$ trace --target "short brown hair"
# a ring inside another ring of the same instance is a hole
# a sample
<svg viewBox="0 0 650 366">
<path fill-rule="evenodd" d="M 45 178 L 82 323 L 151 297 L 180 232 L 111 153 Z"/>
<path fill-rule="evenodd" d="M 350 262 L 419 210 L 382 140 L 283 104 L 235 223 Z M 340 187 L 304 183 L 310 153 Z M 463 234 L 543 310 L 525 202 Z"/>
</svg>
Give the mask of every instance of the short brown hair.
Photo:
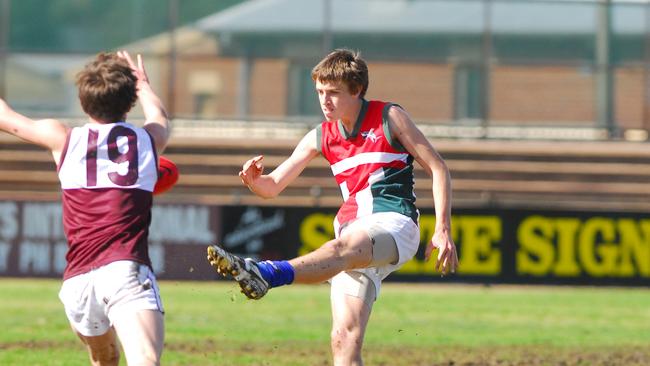
<svg viewBox="0 0 650 366">
<path fill-rule="evenodd" d="M 137 78 L 133 73 L 128 63 L 113 53 L 99 53 L 92 62 L 88 63 L 82 71 L 77 74 L 76 83 L 82 108 L 89 116 L 100 121 L 109 123 L 121 121 L 134 105 L 137 100 Z"/>
<path fill-rule="evenodd" d="M 352 94 L 360 91 L 360 98 L 364 97 L 368 88 L 369 81 L 367 64 L 361 57 L 359 52 L 355 52 L 348 49 L 336 49 L 319 62 L 312 70 L 311 75 L 313 81 L 330 82 L 344 82 Z"/>
</svg>

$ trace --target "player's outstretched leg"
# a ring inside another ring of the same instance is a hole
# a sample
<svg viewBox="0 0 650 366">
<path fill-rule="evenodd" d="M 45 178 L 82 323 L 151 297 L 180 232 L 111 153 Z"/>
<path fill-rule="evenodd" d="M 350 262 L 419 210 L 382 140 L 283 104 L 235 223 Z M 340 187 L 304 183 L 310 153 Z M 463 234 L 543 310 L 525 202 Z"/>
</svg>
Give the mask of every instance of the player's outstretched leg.
<svg viewBox="0 0 650 366">
<path fill-rule="evenodd" d="M 238 282 L 244 294 L 251 299 L 259 299 L 265 295 L 268 289 L 292 283 L 295 275 L 294 268 L 290 265 L 288 261 L 266 261 L 256 262 L 249 258 L 241 258 L 228 252 L 216 244 L 208 247 L 208 260 L 218 273 L 226 277 L 231 277 Z"/>
<path fill-rule="evenodd" d="M 207 258 L 211 265 L 215 268 L 217 272 L 226 277 L 230 276 L 238 282 L 242 291 L 248 298 L 257 300 L 263 297 L 267 292 L 269 288 L 269 284 L 262 276 L 255 262 L 249 258 L 244 259 L 230 253 L 216 245 L 208 246 L 207 252 L 208 254 Z"/>
</svg>

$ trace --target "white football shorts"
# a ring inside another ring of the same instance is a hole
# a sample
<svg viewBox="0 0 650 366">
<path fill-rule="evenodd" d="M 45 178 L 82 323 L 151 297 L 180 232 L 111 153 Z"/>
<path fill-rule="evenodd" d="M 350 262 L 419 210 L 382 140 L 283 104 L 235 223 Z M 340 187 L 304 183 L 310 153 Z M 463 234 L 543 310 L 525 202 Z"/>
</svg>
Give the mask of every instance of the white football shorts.
<svg viewBox="0 0 650 366">
<path fill-rule="evenodd" d="M 157 282 L 154 274 L 148 266 L 132 261 L 124 260 L 113 262 L 80 275 L 75 276 L 64 281 L 59 294 L 59 299 L 63 302 L 66 314 L 70 322 L 77 331 L 85 336 L 98 336 L 107 332 L 117 317 L 126 312 L 136 312 L 142 310 L 156 310 L 164 313 Z"/>
<path fill-rule="evenodd" d="M 397 262 L 376 267 L 371 267 L 349 271 L 339 273 L 330 280 L 332 287 L 332 292 L 342 291 L 346 294 L 364 299 L 367 303 L 376 300 L 380 290 L 382 280 L 391 273 L 397 270 L 405 263 L 414 257 L 419 247 L 420 239 L 420 233 L 419 228 L 410 217 L 394 212 L 384 212 L 362 217 L 343 227 L 339 235 L 358 230 L 371 231 L 375 228 L 379 231 L 391 233 L 397 247 L 398 255 Z M 367 276 L 375 286 L 374 298 L 366 299 L 366 294 L 374 294 L 366 288 L 370 284 L 360 274 Z"/>
</svg>

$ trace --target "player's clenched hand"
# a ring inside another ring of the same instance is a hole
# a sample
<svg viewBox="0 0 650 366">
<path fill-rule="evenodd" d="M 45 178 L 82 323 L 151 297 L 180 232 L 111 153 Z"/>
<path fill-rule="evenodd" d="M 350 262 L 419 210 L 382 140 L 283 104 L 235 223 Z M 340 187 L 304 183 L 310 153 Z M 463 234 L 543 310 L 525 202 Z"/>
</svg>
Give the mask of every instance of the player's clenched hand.
<svg viewBox="0 0 650 366">
<path fill-rule="evenodd" d="M 433 251 L 437 248 L 439 252 L 435 266 L 436 271 L 440 271 L 443 275 L 450 272 L 454 273 L 458 267 L 458 260 L 456 248 L 448 229 L 437 229 L 433 236 L 426 249 L 425 258 L 428 261 Z"/>
<path fill-rule="evenodd" d="M 127 51 L 118 51 L 117 54 L 122 59 L 126 60 L 133 72 L 133 73 L 137 78 L 139 83 L 149 83 L 148 77 L 145 70 L 142 58 L 140 54 L 137 55 L 137 65 L 136 65 Z"/>
<path fill-rule="evenodd" d="M 242 183 L 251 188 L 251 185 L 253 185 L 255 180 L 262 174 L 264 167 L 262 162 L 263 158 L 263 155 L 259 155 L 249 160 L 244 164 L 242 169 L 239 173 L 239 176 L 242 181 Z"/>
</svg>

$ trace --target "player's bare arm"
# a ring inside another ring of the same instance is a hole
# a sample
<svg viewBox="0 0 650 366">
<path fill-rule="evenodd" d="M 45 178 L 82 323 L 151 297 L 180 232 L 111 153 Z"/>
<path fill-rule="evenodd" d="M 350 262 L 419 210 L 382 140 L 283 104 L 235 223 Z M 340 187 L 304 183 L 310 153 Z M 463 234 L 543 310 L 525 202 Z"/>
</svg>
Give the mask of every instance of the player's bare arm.
<svg viewBox="0 0 650 366">
<path fill-rule="evenodd" d="M 305 168 L 312 159 L 318 155 L 316 130 L 314 129 L 305 135 L 298 144 L 289 158 L 282 163 L 268 175 L 262 174 L 264 169 L 263 160 L 263 156 L 257 156 L 247 161 L 239 173 L 242 183 L 257 195 L 263 198 L 271 198 L 275 197 L 283 191 Z"/>
<path fill-rule="evenodd" d="M 163 103 L 153 90 L 150 84 L 141 55 L 137 54 L 137 65 L 132 59 L 128 52 L 124 51 L 118 51 L 117 55 L 127 61 L 137 79 L 137 95 L 145 116 L 145 122 L 144 127 L 152 137 L 155 143 L 158 154 L 163 152 L 169 139 L 170 133 L 169 118 Z"/>
<path fill-rule="evenodd" d="M 4 100 L 0 99 L 0 129 L 30 143 L 44 147 L 51 151 L 55 163 L 59 163 L 61 153 L 67 137 L 68 127 L 59 121 L 54 119 L 33 120 L 13 110 Z"/>
<path fill-rule="evenodd" d="M 436 214 L 436 225 L 435 232 L 426 249 L 425 256 L 427 261 L 435 248 L 439 249 L 438 257 L 436 262 L 435 269 L 443 273 L 454 272 L 458 266 L 458 260 L 455 245 L 451 236 L 451 180 L 448 168 L 441 157 L 403 109 L 393 106 L 388 113 L 391 133 L 411 154 L 432 178 L 432 189 Z"/>
</svg>

